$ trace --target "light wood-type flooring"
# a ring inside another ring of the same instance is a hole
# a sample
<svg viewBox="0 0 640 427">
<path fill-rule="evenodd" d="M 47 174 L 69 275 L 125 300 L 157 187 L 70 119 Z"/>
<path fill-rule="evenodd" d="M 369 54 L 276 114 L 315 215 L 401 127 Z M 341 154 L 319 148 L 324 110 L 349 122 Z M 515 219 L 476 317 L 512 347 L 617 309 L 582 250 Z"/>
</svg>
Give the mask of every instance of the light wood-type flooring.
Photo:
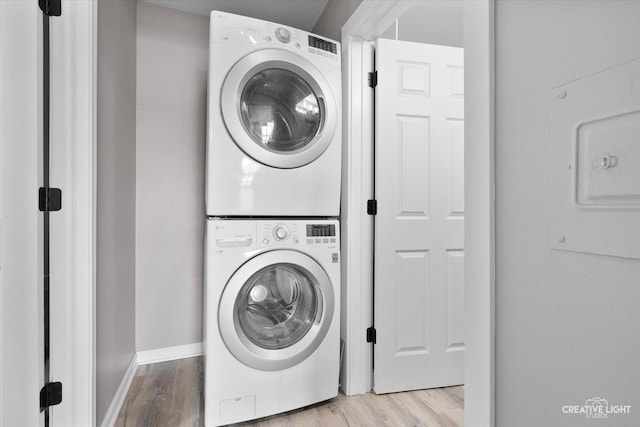
<svg viewBox="0 0 640 427">
<path fill-rule="evenodd" d="M 336 398 L 304 408 L 250 422 L 241 423 L 234 426 L 250 426 L 271 427 L 280 426 L 303 427 L 309 426 L 326 427 L 357 426 L 367 427 L 378 426 L 399 426 L 455 427 L 463 425 L 463 386 L 379 395 L 372 393 L 349 397 L 339 394 Z M 120 427 L 180 427 L 203 426 L 203 369 L 202 356 L 139 366 L 125 400 L 115 426 Z"/>
</svg>

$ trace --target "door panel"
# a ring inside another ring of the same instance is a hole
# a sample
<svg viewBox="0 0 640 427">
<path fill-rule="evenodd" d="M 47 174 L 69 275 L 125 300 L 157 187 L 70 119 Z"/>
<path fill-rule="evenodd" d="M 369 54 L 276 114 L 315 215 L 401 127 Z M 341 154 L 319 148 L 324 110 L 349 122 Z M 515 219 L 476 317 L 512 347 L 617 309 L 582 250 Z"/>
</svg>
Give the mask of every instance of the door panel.
<svg viewBox="0 0 640 427">
<path fill-rule="evenodd" d="M 455 351 L 463 349 L 464 345 L 464 250 L 447 250 L 447 278 L 446 282 L 447 290 L 447 314 L 446 318 L 447 324 L 447 332 L 446 351 Z"/>
<path fill-rule="evenodd" d="M 37 2 L 11 1 L 0 1 L 0 113 L 0 370 L 0 426 L 44 426 L 44 416 L 39 410 L 39 393 L 44 381 L 43 362 L 42 307 L 42 214 L 38 211 L 37 190 L 41 183 L 41 168 L 42 96 L 41 80 L 42 15 Z"/>
<path fill-rule="evenodd" d="M 374 390 L 378 393 L 463 384 L 464 330 L 464 189 L 463 49 L 379 39 L 377 43 L 376 59 L 378 75 L 376 94 L 375 189 L 378 208 L 375 224 L 375 293 L 374 322 L 377 333 L 375 349 Z"/>
<path fill-rule="evenodd" d="M 428 284 L 428 271 L 429 251 L 398 251 L 396 260 L 399 276 L 397 280 L 398 285 L 395 289 L 395 310 L 398 314 L 398 318 L 396 342 L 396 352 L 398 356 L 429 352 L 429 339 L 428 330 L 425 326 L 425 321 L 428 317 L 427 303 L 429 290 L 424 284 Z"/>
</svg>

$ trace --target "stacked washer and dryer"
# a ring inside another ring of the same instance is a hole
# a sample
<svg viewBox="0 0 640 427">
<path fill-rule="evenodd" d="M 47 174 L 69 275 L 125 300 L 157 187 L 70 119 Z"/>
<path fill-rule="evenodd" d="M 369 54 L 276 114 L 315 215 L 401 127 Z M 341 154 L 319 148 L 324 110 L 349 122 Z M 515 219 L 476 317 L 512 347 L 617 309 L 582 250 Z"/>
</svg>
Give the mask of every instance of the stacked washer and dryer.
<svg viewBox="0 0 640 427">
<path fill-rule="evenodd" d="M 205 425 L 209 427 L 248 420 L 283 412 L 335 397 L 338 391 L 339 362 L 340 262 L 339 216 L 341 163 L 341 77 L 339 44 L 300 30 L 264 21 L 211 11 L 207 151 L 205 281 Z"/>
</svg>

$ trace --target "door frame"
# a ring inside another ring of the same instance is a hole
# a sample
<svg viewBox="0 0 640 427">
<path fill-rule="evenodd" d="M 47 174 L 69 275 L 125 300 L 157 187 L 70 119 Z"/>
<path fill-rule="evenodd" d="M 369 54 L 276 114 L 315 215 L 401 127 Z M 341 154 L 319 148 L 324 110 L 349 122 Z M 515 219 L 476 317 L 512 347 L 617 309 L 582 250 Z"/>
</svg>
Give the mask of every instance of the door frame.
<svg viewBox="0 0 640 427">
<path fill-rule="evenodd" d="M 51 169 L 51 185 L 62 189 L 62 211 L 51 213 L 51 258 L 52 286 L 54 282 L 60 291 L 51 294 L 51 343 L 57 343 L 57 349 L 51 347 L 51 381 L 63 381 L 63 400 L 61 405 L 52 407 L 52 425 L 79 426 L 95 426 L 95 288 L 96 248 L 95 244 L 96 206 L 96 159 L 97 1 L 62 0 L 62 16 L 50 18 L 51 44 Z"/>
<path fill-rule="evenodd" d="M 495 0 L 476 0 L 464 2 L 465 96 L 465 409 L 465 426 L 493 426 L 495 422 L 495 200 L 494 135 L 494 18 Z M 366 213 L 366 200 L 373 197 L 373 116 L 372 91 L 367 85 L 367 73 L 373 70 L 373 48 L 370 42 L 380 36 L 414 1 L 385 0 L 378 2 L 362 2 L 342 28 L 344 128 L 342 202 L 342 251 L 344 259 L 341 277 L 344 284 L 341 329 L 345 347 L 340 386 L 347 395 L 367 393 L 372 389 L 373 352 L 371 344 L 365 341 L 365 329 L 372 325 L 373 283 L 372 239 L 373 219 Z"/>
<path fill-rule="evenodd" d="M 51 127 L 50 131 L 51 151 L 51 185 L 62 189 L 62 211 L 51 213 L 51 284 L 55 292 L 51 292 L 51 380 L 63 382 L 63 397 L 61 405 L 51 407 L 51 424 L 58 426 L 95 426 L 94 340 L 95 248 L 95 155 L 96 34 L 97 2 L 91 1 L 63 0 L 61 17 L 50 17 L 51 55 Z M 25 296 L 29 298 L 38 296 L 38 302 L 29 301 L 15 308 L 37 316 L 42 307 L 37 308 L 35 304 L 42 304 L 42 271 L 39 267 L 38 283 L 28 283 L 26 289 L 40 289 Z M 16 2 L 33 9 L 29 13 L 36 15 L 37 45 L 42 46 L 42 15 L 37 2 L 31 2 L 29 7 Z M 42 315 L 26 324 L 27 336 L 32 337 L 33 327 L 37 327 L 38 340 L 42 343 Z M 0 128 L 12 129 L 23 124 L 12 116 L 1 115 Z M 40 217 L 37 204 L 37 184 L 33 189 L 33 217 Z M 25 79 L 35 74 L 41 78 L 41 69 L 24 71 Z M 39 402 L 37 393 L 42 385 L 42 373 L 32 401 Z M 39 350 L 37 355 L 24 355 L 29 359 L 36 358 L 42 363 L 43 355 Z M 33 86 L 41 99 L 41 80 Z M 20 107 L 25 103 L 8 99 Z M 41 57 L 33 61 L 41 66 Z M 0 326 L 0 340 L 5 339 Z M 4 343 L 0 343 L 2 352 L 6 351 Z M 0 8 L 12 6 L 3 2 Z M 29 39 L 19 42 L 30 43 L 35 40 Z M 3 140 L 3 144 L 17 143 Z M 19 84 L 30 84 L 20 79 Z M 2 238 L 8 238 L 6 233 L 2 233 Z M 33 264 L 42 264 L 40 259 Z M 32 380 L 33 371 L 27 380 Z M 0 395 L 0 406 L 4 403 Z M 39 234 L 42 226 L 38 223 Z"/>
<path fill-rule="evenodd" d="M 0 425 L 44 425 L 44 415 L 38 411 L 39 393 L 44 381 L 43 322 L 43 261 L 42 252 L 43 238 L 42 215 L 39 211 L 36 193 L 42 178 L 42 108 L 43 104 L 42 71 L 42 14 L 36 2 L 12 1 L 0 1 L 0 115 L 0 333 Z"/>
</svg>

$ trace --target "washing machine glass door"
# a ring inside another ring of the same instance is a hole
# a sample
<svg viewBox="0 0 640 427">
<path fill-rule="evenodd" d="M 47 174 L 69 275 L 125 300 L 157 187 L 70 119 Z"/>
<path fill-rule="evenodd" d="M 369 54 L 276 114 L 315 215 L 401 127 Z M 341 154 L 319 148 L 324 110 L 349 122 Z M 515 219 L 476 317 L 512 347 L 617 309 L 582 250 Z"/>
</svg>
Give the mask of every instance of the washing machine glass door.
<svg viewBox="0 0 640 427">
<path fill-rule="evenodd" d="M 220 332 L 227 347 L 237 359 L 249 366 L 263 370 L 278 370 L 292 366 L 304 360 L 321 344 L 329 327 L 333 312 L 334 299 L 332 286 L 328 277 L 320 265 L 310 257 L 295 251 L 278 250 L 262 254 L 250 260 L 234 273 L 225 288 L 220 302 L 219 317 Z"/>
<path fill-rule="evenodd" d="M 334 95 L 326 79 L 311 62 L 292 52 L 276 49 L 266 49 L 251 53 L 237 62 L 228 73 L 223 85 L 221 97 L 221 108 L 227 129 L 238 146 L 256 161 L 276 168 L 296 168 L 314 161 L 324 152 L 334 137 L 337 119 L 337 106 Z"/>
</svg>

